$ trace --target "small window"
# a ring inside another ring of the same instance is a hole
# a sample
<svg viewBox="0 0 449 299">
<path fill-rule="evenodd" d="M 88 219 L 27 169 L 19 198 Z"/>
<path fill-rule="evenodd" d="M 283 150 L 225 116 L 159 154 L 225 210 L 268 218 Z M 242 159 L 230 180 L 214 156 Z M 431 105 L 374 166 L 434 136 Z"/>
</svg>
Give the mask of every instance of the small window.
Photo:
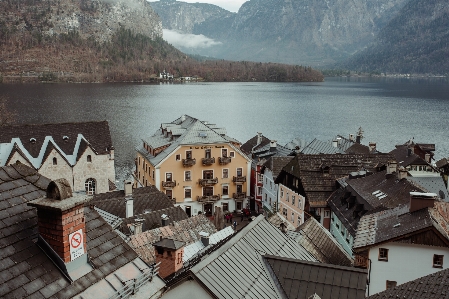
<svg viewBox="0 0 449 299">
<path fill-rule="evenodd" d="M 230 157 L 233 158 L 235 157 L 235 152 L 234 151 L 230 151 Z"/>
<path fill-rule="evenodd" d="M 91 155 L 87 155 L 87 162 L 92 162 L 92 158 Z"/>
<path fill-rule="evenodd" d="M 434 254 L 433 259 L 433 267 L 436 268 L 442 268 L 443 266 L 443 257 L 445 256 L 441 255 Z"/>
<path fill-rule="evenodd" d="M 283 208 L 283 215 L 286 216 L 287 216 L 287 209 L 285 208 Z"/>
<path fill-rule="evenodd" d="M 302 219 L 300 215 L 298 215 L 298 224 L 301 224 L 301 221 Z"/>
<path fill-rule="evenodd" d="M 295 220 L 295 213 L 292 212 L 291 216 L 291 220 L 293 224 Z"/>
<path fill-rule="evenodd" d="M 229 170 L 227 169 L 223 169 L 222 172 L 222 177 L 224 178 L 228 178 L 229 174 L 228 175 Z"/>
<path fill-rule="evenodd" d="M 85 187 L 86 193 L 87 195 L 91 195 L 95 194 L 96 188 L 96 183 L 95 179 L 91 178 L 90 178 L 85 181 Z"/>
<path fill-rule="evenodd" d="M 227 157 L 228 155 L 228 150 L 226 149 L 222 149 L 222 157 Z"/>
<path fill-rule="evenodd" d="M 191 181 L 191 171 L 185 171 L 185 181 Z"/>
<path fill-rule="evenodd" d="M 185 191 L 185 196 L 183 197 L 187 198 L 191 198 L 191 188 L 187 188 L 183 191 Z"/>
<path fill-rule="evenodd" d="M 236 186 L 237 193 L 243 193 L 243 188 L 241 184 L 237 185 Z"/>
<path fill-rule="evenodd" d="M 388 261 L 388 253 L 389 249 L 383 248 L 379 248 L 379 255 L 378 260 L 381 261 Z"/>
<path fill-rule="evenodd" d="M 257 188 L 257 195 L 261 195 L 262 193 L 262 188 L 263 187 L 259 186 Z"/>
<path fill-rule="evenodd" d="M 192 159 L 192 151 L 186 151 L 186 159 Z"/>
<path fill-rule="evenodd" d="M 236 173 L 237 173 L 237 177 L 242 177 L 242 168 L 237 168 Z"/>
<path fill-rule="evenodd" d="M 172 190 L 166 190 L 166 194 L 169 199 L 172 199 Z"/>
<path fill-rule="evenodd" d="M 386 283 L 386 289 L 394 289 L 392 288 L 396 287 L 397 283 L 397 281 L 391 281 L 387 280 Z"/>
<path fill-rule="evenodd" d="M 182 155 L 178 154 L 176 156 L 176 161 L 180 161 L 181 160 L 181 156 Z"/>
<path fill-rule="evenodd" d="M 281 199 L 284 195 L 283 189 L 281 187 L 280 194 Z"/>
<path fill-rule="evenodd" d="M 55 156 L 53 159 L 53 165 L 57 165 L 57 159 Z"/>
<path fill-rule="evenodd" d="M 167 182 L 171 182 L 172 180 L 172 173 L 166 173 L 166 180 Z"/>
<path fill-rule="evenodd" d="M 223 185 L 225 186 L 222 186 L 222 195 L 226 196 L 229 195 L 229 187 L 227 185 Z"/>
<path fill-rule="evenodd" d="M 211 158 L 211 149 L 206 149 L 205 152 L 205 158 Z"/>
<path fill-rule="evenodd" d="M 295 205 L 295 197 L 296 196 L 292 195 L 292 205 Z"/>
<path fill-rule="evenodd" d="M 290 201 L 289 197 L 289 193 L 287 191 L 286 197 L 286 201 L 289 202 Z"/>
</svg>

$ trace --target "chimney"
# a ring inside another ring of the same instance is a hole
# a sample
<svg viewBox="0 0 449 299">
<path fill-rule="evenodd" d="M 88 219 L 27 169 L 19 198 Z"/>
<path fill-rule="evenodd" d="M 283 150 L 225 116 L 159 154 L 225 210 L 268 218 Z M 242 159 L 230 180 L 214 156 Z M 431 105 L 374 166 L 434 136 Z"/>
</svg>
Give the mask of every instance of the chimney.
<svg viewBox="0 0 449 299">
<path fill-rule="evenodd" d="M 181 122 L 184 122 L 186 119 L 186 115 L 185 114 L 181 116 Z"/>
<path fill-rule="evenodd" d="M 356 139 L 356 143 L 360 144 L 361 142 L 361 135 L 359 134 L 357 134 Z"/>
<path fill-rule="evenodd" d="M 410 213 L 414 212 L 415 211 L 420 210 L 424 208 L 433 207 L 434 205 L 435 199 L 437 198 L 437 194 L 433 193 L 432 193 L 411 192 L 410 193 Z"/>
<path fill-rule="evenodd" d="M 408 147 L 410 148 L 407 148 L 407 157 L 409 157 L 412 153 L 412 148 Z"/>
<path fill-rule="evenodd" d="M 387 175 L 396 172 L 397 168 L 397 162 L 395 161 L 389 161 L 387 167 Z"/>
<path fill-rule="evenodd" d="M 275 152 L 277 147 L 277 142 L 276 140 L 272 140 L 271 142 L 270 140 L 270 152 Z"/>
<path fill-rule="evenodd" d="M 255 145 L 259 145 L 262 141 L 262 133 L 261 132 L 257 132 L 258 136 L 257 134 L 257 144 Z"/>
<path fill-rule="evenodd" d="M 205 232 L 201 231 L 203 232 L 200 232 L 199 234 L 201 237 L 201 241 L 205 248 L 206 247 L 209 245 L 209 234 Z"/>
<path fill-rule="evenodd" d="M 57 265 L 60 270 L 73 280 L 75 280 L 91 271 L 92 268 L 88 261 L 87 252 L 86 232 L 84 212 L 84 204 L 89 196 L 77 194 L 73 195 L 69 182 L 65 179 L 60 179 L 50 182 L 47 188 L 46 196 L 29 202 L 27 205 L 37 208 L 38 232 L 38 239 L 37 244 L 52 260 Z"/>
<path fill-rule="evenodd" d="M 408 173 L 406 169 L 402 166 L 401 165 L 398 169 L 398 180 L 405 179 L 408 175 Z"/>
<path fill-rule="evenodd" d="M 295 151 L 294 149 L 295 154 L 300 154 L 301 153 L 301 149 L 300 146 L 295 146 Z"/>
<path fill-rule="evenodd" d="M 338 141 L 337 140 L 333 140 L 332 143 L 333 147 L 337 148 L 338 146 Z"/>
<path fill-rule="evenodd" d="M 167 226 L 169 223 L 168 224 L 169 220 L 169 216 L 165 214 L 162 214 L 161 217 L 162 227 Z"/>
<path fill-rule="evenodd" d="M 142 233 L 142 231 L 143 223 L 144 219 L 138 218 L 139 219 L 135 219 L 134 228 L 134 234 L 136 235 Z"/>
<path fill-rule="evenodd" d="M 374 142 L 369 142 L 369 147 L 370 153 L 376 152 L 376 143 Z"/>
<path fill-rule="evenodd" d="M 133 182 L 130 180 L 125 180 L 124 183 L 124 187 L 125 197 L 128 196 L 132 196 L 133 186 Z"/>
<path fill-rule="evenodd" d="M 111 145 L 108 149 L 109 151 L 109 158 L 110 160 L 114 160 L 115 159 L 115 155 L 114 151 L 115 153 L 115 148 L 112 146 Z"/>
<path fill-rule="evenodd" d="M 126 214 L 126 218 L 134 217 L 133 216 L 133 198 L 131 197 L 127 197 L 125 198 Z"/>
<path fill-rule="evenodd" d="M 349 134 L 349 140 L 353 142 L 354 142 L 354 134 Z"/>
<path fill-rule="evenodd" d="M 156 263 L 160 263 L 159 268 L 159 274 L 163 279 L 173 274 L 182 269 L 183 265 L 184 242 L 180 242 L 175 240 L 162 238 L 159 242 L 153 244 L 155 251 L 155 255 Z"/>
<path fill-rule="evenodd" d="M 428 163 L 432 162 L 431 161 L 431 155 L 428 153 L 426 153 L 425 156 L 425 161 Z"/>
</svg>

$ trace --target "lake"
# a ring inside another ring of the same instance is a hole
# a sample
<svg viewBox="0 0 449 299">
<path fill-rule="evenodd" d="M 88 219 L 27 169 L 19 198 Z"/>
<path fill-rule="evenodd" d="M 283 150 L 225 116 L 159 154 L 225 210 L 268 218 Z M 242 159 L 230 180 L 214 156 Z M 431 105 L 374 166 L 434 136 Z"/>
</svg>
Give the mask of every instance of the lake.
<svg viewBox="0 0 449 299">
<path fill-rule="evenodd" d="M 210 83 L 162 84 L 157 85 L 116 83 L 110 84 L 0 84 L 0 95 L 9 96 L 9 107 L 18 113 L 18 123 L 77 122 L 81 121 L 108 120 L 116 153 L 117 176 L 120 181 L 133 170 L 135 147 L 140 144 L 141 139 L 154 133 L 162 122 L 171 122 L 184 114 L 225 127 L 229 135 L 244 143 L 259 132 L 283 145 L 296 137 L 310 141 L 315 138 L 326 141 L 338 134 L 345 136 L 356 133 L 359 127 L 363 128 L 364 138 L 361 143 L 376 142 L 378 150 L 387 152 L 393 149 L 395 144 L 401 144 L 412 138 L 417 142 L 436 144 L 436 159 L 449 156 L 449 83 L 446 79 L 368 78 L 326 78 L 325 82 L 315 83 Z"/>
</svg>

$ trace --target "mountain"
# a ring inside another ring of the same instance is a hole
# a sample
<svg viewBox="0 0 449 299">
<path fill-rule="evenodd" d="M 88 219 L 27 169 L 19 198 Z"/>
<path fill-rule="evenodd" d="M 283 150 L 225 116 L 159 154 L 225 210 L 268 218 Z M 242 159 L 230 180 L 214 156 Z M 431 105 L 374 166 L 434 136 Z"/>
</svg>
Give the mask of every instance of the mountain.
<svg viewBox="0 0 449 299">
<path fill-rule="evenodd" d="M 372 42 L 378 33 L 396 14 L 405 4 L 407 0 L 253 0 L 245 2 L 235 16 L 221 11 L 212 17 L 204 17 L 204 21 L 198 17 L 197 8 L 201 11 L 201 16 L 205 16 L 206 8 L 198 4 L 191 4 L 179 1 L 169 0 L 163 0 L 158 2 L 150 2 L 162 19 L 164 29 L 174 29 L 189 33 L 202 34 L 218 42 L 207 48 L 190 50 L 198 54 L 226 59 L 269 62 L 267 61 L 295 64 L 322 66 L 343 60 Z"/>
<path fill-rule="evenodd" d="M 343 67 L 361 71 L 366 71 L 370 72 L 374 71 L 388 73 L 414 73 L 449 74 L 449 6 L 446 0 L 411 0 L 404 7 L 382 30 L 374 43 L 342 65 Z"/>
</svg>

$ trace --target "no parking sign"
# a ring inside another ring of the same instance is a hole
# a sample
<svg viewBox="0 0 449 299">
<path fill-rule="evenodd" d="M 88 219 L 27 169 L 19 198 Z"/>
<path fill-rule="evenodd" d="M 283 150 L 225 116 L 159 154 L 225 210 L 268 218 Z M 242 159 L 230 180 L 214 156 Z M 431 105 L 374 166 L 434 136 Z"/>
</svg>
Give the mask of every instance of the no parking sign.
<svg viewBox="0 0 449 299">
<path fill-rule="evenodd" d="M 82 229 L 70 234 L 69 237 L 71 260 L 72 261 L 77 258 L 84 254 L 84 242 L 83 238 L 84 238 Z"/>
</svg>

